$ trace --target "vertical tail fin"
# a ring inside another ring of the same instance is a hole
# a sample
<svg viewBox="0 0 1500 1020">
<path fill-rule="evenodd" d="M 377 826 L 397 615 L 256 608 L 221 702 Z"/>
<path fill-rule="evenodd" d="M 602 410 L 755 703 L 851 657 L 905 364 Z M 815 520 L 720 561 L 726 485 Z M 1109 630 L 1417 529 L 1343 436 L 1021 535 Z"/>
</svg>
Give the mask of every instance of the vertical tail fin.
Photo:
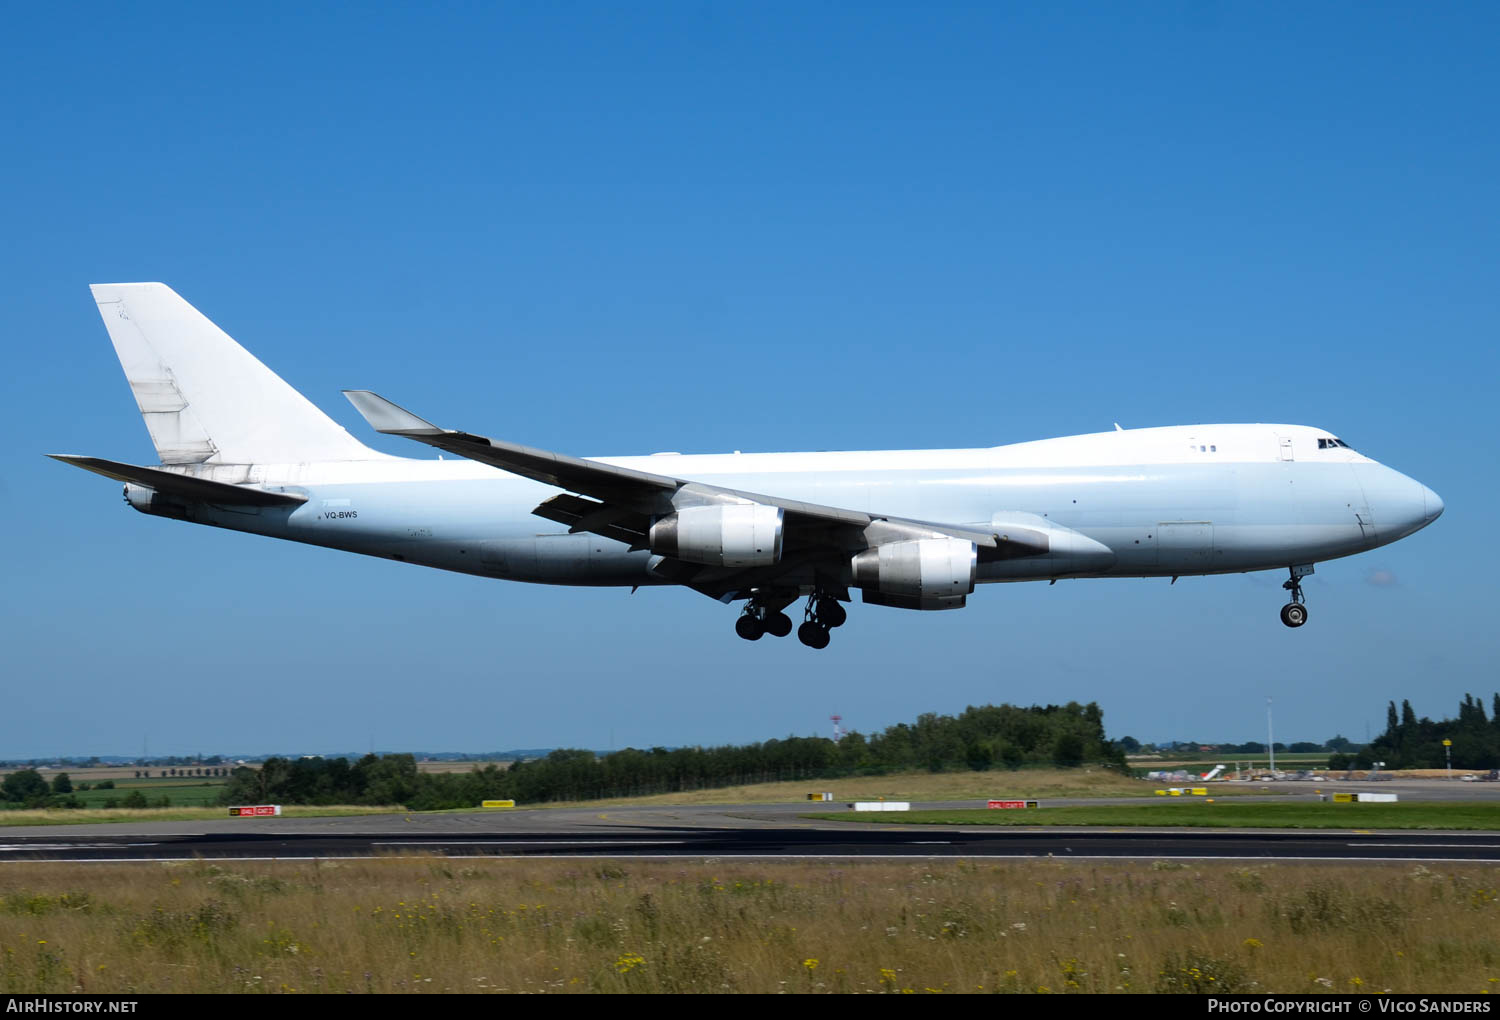
<svg viewBox="0 0 1500 1020">
<path fill-rule="evenodd" d="M 91 284 L 93 295 L 163 465 L 285 463 L 382 459 L 387 456 L 364 446 L 167 286 L 160 283 Z"/>
</svg>

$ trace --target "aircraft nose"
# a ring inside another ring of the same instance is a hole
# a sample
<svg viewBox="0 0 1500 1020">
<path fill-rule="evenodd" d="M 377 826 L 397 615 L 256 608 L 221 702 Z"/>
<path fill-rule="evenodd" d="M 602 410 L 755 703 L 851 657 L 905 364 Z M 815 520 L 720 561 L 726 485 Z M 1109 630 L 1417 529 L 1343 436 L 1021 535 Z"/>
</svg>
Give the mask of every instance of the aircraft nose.
<svg viewBox="0 0 1500 1020">
<path fill-rule="evenodd" d="M 1372 464 L 1360 470 L 1360 478 L 1381 535 L 1381 544 L 1412 534 L 1433 522 L 1443 511 L 1444 503 L 1432 490 L 1416 480 L 1381 464 Z"/>
<path fill-rule="evenodd" d="M 1443 500 L 1430 488 L 1423 485 L 1425 522 L 1429 524 L 1437 519 L 1443 512 L 1445 508 Z"/>
</svg>

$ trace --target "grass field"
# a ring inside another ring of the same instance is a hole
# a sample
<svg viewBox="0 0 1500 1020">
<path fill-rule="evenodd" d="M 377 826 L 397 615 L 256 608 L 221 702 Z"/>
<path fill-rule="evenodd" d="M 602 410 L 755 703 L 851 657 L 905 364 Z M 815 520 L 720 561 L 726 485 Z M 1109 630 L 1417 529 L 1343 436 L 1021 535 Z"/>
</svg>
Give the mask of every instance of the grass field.
<svg viewBox="0 0 1500 1020">
<path fill-rule="evenodd" d="M 165 795 L 170 798 L 173 807 L 214 805 L 218 803 L 218 797 L 227 783 L 223 780 L 167 778 L 163 779 L 132 779 L 116 780 L 114 789 L 75 791 L 73 795 L 85 804 L 88 809 L 101 808 L 107 800 L 119 801 L 133 791 L 138 791 L 149 800 L 153 801 Z"/>
<path fill-rule="evenodd" d="M 646 796 L 537 806 L 574 807 L 602 807 L 628 805 L 680 805 L 785 803 L 805 800 L 809 793 L 831 791 L 839 802 L 879 799 L 917 801 L 983 800 L 1011 798 L 1151 796 L 1160 783 L 1147 783 L 1103 768 L 1049 769 L 975 772 L 940 772 L 916 771 L 877 776 L 767 783 Z M 1269 792 L 1245 789 L 1234 792 Z"/>
<path fill-rule="evenodd" d="M 1344 865 L 1145 862 L 729 862 L 418 858 L 314 863 L 7 864 L 0 868 L 0 993 L 299 992 L 916 992 L 1482 992 L 1500 990 L 1500 870 L 1492 866 Z"/>
<path fill-rule="evenodd" d="M 1500 803 L 1310 803 L 1205 803 L 1198 798 L 1176 802 L 1094 807 L 1078 806 L 1043 807 L 1038 809 L 918 811 L 882 813 L 822 812 L 808 816 L 827 820 L 906 824 L 1028 826 L 1055 825 L 1124 827 L 1131 826 L 1163 826 L 1276 828 L 1411 829 L 1500 830 Z"/>
</svg>

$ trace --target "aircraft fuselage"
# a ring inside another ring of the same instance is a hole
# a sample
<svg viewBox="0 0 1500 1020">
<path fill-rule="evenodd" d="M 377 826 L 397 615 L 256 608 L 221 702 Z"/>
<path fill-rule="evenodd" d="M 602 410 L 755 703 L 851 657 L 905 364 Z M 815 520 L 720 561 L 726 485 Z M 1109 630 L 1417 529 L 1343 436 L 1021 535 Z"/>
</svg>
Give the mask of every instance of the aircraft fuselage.
<svg viewBox="0 0 1500 1020">
<path fill-rule="evenodd" d="M 982 449 L 607 457 L 600 462 L 894 517 L 990 529 L 1028 516 L 1085 536 L 1076 549 L 1054 541 L 1053 555 L 979 563 L 978 583 L 1070 577 L 1174 576 L 1274 569 L 1356 554 L 1396 540 L 1424 527 L 1442 513 L 1442 501 L 1423 485 L 1350 449 L 1321 429 L 1283 425 L 1201 425 L 1117 431 Z M 174 470 L 232 484 L 252 483 L 308 497 L 299 507 L 228 508 L 174 502 L 133 484 L 126 494 L 136 509 L 248 532 L 488 577 L 573 585 L 646 585 L 671 583 L 652 570 L 662 558 L 597 534 L 573 533 L 530 512 L 559 490 L 467 460 L 384 460 L 220 467 L 202 465 Z"/>
</svg>

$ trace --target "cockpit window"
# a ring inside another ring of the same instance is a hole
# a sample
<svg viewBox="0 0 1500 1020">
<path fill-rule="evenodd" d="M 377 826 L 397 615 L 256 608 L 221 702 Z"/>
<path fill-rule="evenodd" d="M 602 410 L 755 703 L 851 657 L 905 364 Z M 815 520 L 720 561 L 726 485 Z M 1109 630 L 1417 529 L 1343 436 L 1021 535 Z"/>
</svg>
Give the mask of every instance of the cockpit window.
<svg viewBox="0 0 1500 1020">
<path fill-rule="evenodd" d="M 1318 444 L 1318 449 L 1329 449 L 1340 448 L 1353 450 L 1353 448 L 1340 439 L 1334 438 L 1320 438 Z"/>
</svg>

